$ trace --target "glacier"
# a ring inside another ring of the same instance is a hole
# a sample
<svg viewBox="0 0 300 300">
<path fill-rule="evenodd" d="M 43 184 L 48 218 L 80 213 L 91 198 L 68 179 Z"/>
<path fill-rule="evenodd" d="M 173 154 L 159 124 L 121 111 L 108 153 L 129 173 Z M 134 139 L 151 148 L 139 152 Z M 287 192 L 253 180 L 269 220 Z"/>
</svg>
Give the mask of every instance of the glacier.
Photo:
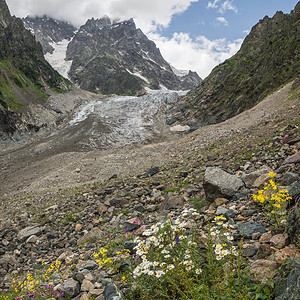
<svg viewBox="0 0 300 300">
<path fill-rule="evenodd" d="M 66 59 L 66 54 L 68 45 L 70 41 L 71 40 L 65 39 L 60 42 L 56 43 L 54 42 L 49 44 L 54 48 L 53 54 L 49 53 L 45 54 L 45 58 L 55 70 L 59 72 L 62 76 L 70 80 L 68 74 L 71 68 L 72 62 L 72 60 L 68 61 Z"/>
</svg>

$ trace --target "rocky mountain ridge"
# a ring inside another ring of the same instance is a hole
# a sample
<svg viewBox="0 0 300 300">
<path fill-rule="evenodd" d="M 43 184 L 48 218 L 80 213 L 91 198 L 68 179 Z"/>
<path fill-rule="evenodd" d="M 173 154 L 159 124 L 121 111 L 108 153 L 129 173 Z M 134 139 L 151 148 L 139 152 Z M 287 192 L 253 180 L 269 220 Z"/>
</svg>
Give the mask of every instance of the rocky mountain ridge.
<svg viewBox="0 0 300 300">
<path fill-rule="evenodd" d="M 62 21 L 55 20 L 46 16 L 40 17 L 32 17 L 27 16 L 27 17 L 22 19 L 24 26 L 34 34 L 36 39 L 42 46 L 44 54 L 49 53 L 53 53 L 54 49 L 51 44 L 60 42 L 65 39 L 70 40 L 74 36 L 77 29 L 72 24 Z"/>
<path fill-rule="evenodd" d="M 23 20 L 26 26 L 36 35 L 38 40 L 42 40 L 44 53 L 51 52 L 51 46 L 48 41 L 60 41 L 64 38 L 65 39 L 71 40 L 68 45 L 65 59 L 72 62 L 69 74 L 70 79 L 81 88 L 89 91 L 106 94 L 139 94 L 144 93 L 146 87 L 156 90 L 165 88 L 173 90 L 187 90 L 196 86 L 201 80 L 197 73 L 190 71 L 177 75 L 175 70 L 165 61 L 156 45 L 145 36 L 141 30 L 136 28 L 133 19 L 120 22 L 111 20 L 108 16 L 98 19 L 91 19 L 78 29 L 74 36 L 74 30 L 66 23 L 56 21 L 47 17 L 39 18 L 27 18 Z M 67 35 L 61 35 L 62 32 Z M 47 33 L 51 31 L 50 35 Z"/>
<path fill-rule="evenodd" d="M 298 3 L 290 14 L 285 14 L 278 12 L 271 18 L 266 16 L 255 25 L 249 34 L 245 39 L 239 52 L 212 70 L 210 75 L 195 88 L 184 97 L 170 110 L 168 123 L 184 122 L 194 129 L 210 124 L 221 122 L 252 107 L 271 93 L 277 90 L 284 84 L 299 76 L 300 68 L 300 3 Z"/>
<path fill-rule="evenodd" d="M 36 41 L 29 31 L 25 29 L 21 20 L 11 16 L 5 0 L 1 0 L 0 3 L 0 140 L 4 135 L 14 133 L 17 129 L 31 131 L 39 130 L 37 125 L 31 122 L 31 117 L 25 114 L 29 113 L 31 107 L 43 106 L 50 93 L 61 92 L 66 91 L 71 86 L 70 82 L 59 75 L 47 62 L 44 58 L 41 46 Z"/>
</svg>

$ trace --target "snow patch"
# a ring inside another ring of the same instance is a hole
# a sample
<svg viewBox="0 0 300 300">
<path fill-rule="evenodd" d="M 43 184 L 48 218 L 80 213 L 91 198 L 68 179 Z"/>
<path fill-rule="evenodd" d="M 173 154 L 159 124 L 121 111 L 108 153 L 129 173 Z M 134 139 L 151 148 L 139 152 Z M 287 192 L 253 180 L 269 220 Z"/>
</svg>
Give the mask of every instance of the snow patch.
<svg viewBox="0 0 300 300">
<path fill-rule="evenodd" d="M 147 83 L 149 83 L 148 79 L 140 74 L 139 72 L 134 72 L 134 73 L 127 69 L 125 70 L 130 73 L 130 74 L 138 77 L 145 81 Z"/>
<path fill-rule="evenodd" d="M 176 76 L 181 77 L 185 76 L 189 74 L 189 70 L 179 70 L 172 66 L 171 67 L 172 70 Z"/>
<path fill-rule="evenodd" d="M 70 79 L 68 75 L 69 72 L 73 61 L 69 61 L 65 60 L 66 58 L 67 47 L 70 41 L 66 39 L 60 42 L 56 43 L 50 43 L 50 44 L 54 49 L 53 53 L 52 54 L 48 53 L 45 55 L 45 58 L 55 70 L 56 70 L 64 77 Z"/>
</svg>

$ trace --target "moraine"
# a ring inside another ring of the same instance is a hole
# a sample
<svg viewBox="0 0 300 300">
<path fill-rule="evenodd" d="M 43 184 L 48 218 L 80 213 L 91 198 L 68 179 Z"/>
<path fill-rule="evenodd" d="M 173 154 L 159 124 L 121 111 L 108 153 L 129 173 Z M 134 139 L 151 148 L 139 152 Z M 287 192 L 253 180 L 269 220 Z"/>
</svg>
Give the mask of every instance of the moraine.
<svg viewBox="0 0 300 300">
<path fill-rule="evenodd" d="M 164 113 L 168 105 L 175 102 L 179 97 L 187 93 L 183 91 L 158 91 L 141 97 L 125 96 L 116 96 L 108 98 L 104 100 L 87 102 L 79 108 L 72 119 L 64 130 L 64 141 L 68 143 L 68 136 L 77 147 L 83 149 L 92 148 L 103 149 L 116 148 L 128 145 L 137 144 L 145 144 L 161 138 L 165 138 L 173 132 L 166 124 Z"/>
</svg>

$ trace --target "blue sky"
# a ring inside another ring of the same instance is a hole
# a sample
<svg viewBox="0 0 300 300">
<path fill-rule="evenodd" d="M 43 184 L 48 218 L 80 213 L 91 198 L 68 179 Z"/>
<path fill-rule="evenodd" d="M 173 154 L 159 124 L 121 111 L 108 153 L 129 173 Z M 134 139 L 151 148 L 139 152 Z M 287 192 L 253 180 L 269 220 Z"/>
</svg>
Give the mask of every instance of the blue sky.
<svg viewBox="0 0 300 300">
<path fill-rule="evenodd" d="M 165 36 L 171 37 L 174 32 L 185 32 L 189 33 L 191 37 L 195 38 L 200 35 L 203 35 L 209 39 L 218 39 L 226 37 L 229 40 L 234 40 L 246 36 L 244 31 L 249 30 L 261 19 L 266 15 L 273 16 L 278 11 L 283 11 L 284 13 L 288 13 L 294 8 L 298 1 L 299 0 L 242 0 L 228 1 L 232 5 L 232 9 L 222 10 L 221 5 L 225 3 L 226 1 L 217 1 L 215 4 L 216 8 L 208 7 L 209 2 L 214 4 L 215 0 L 205 1 L 201 0 L 191 4 L 187 10 L 182 13 L 174 15 L 168 28 L 161 30 L 160 33 Z M 217 18 L 225 18 L 224 22 L 217 21 Z"/>
<path fill-rule="evenodd" d="M 233 55 L 238 51 L 243 40 L 253 26 L 266 15 L 272 17 L 278 10 L 288 14 L 297 4 L 299 0 L 100 0 L 6 0 L 12 13 L 20 17 L 28 15 L 36 15 L 41 16 L 45 14 L 56 19 L 68 21 L 78 26 L 84 24 L 89 17 L 99 18 L 106 15 L 114 19 L 124 19 L 134 18 L 136 24 L 159 48 L 164 58 L 171 64 L 178 69 L 197 71 L 202 78 L 206 77 L 214 67 Z"/>
</svg>

